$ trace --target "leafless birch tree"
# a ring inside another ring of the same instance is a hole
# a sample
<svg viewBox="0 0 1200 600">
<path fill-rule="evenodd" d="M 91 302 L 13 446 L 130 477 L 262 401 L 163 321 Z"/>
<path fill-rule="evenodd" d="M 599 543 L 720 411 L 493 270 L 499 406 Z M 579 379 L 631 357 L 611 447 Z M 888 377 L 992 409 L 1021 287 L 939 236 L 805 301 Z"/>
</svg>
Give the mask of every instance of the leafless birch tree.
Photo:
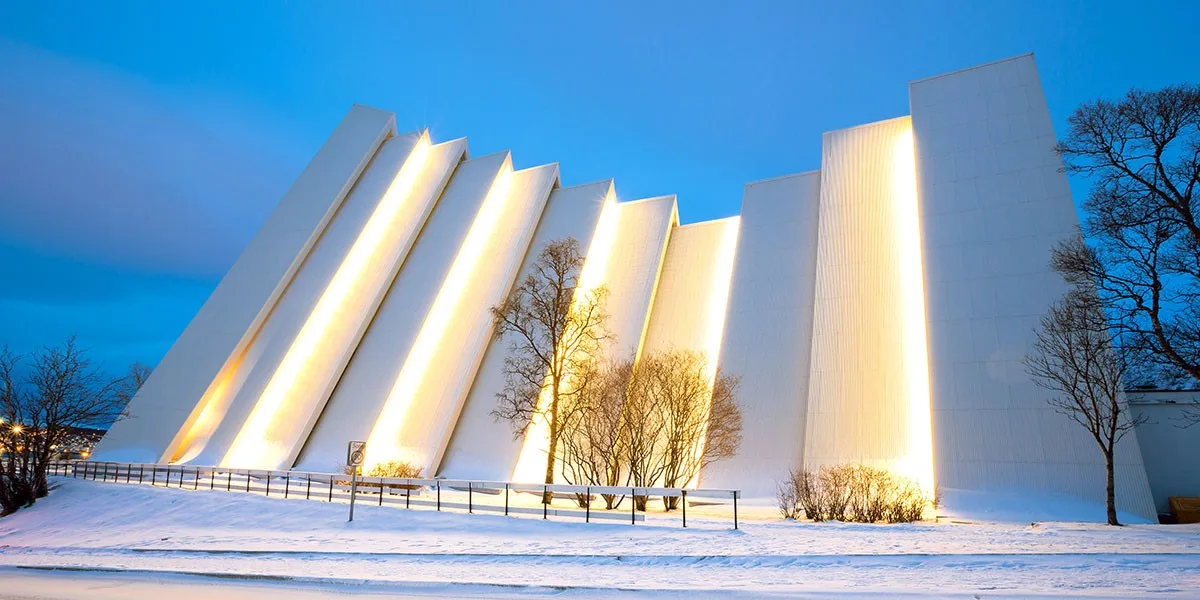
<svg viewBox="0 0 1200 600">
<path fill-rule="evenodd" d="M 511 423 L 516 436 L 524 435 L 537 418 L 547 423 L 550 447 L 546 458 L 545 483 L 554 483 L 562 422 L 569 420 L 569 412 L 579 409 L 575 400 L 588 383 L 588 376 L 596 371 L 589 364 L 598 358 L 601 342 L 608 337 L 605 288 L 581 289 L 579 283 L 584 260 L 579 244 L 573 237 L 550 242 L 540 253 L 530 274 L 515 288 L 504 302 L 492 308 L 496 336 L 510 339 L 509 352 L 505 360 L 506 388 L 497 395 L 498 405 L 492 415 Z"/>
<path fill-rule="evenodd" d="M 1075 288 L 1051 307 L 1041 320 L 1033 350 L 1025 359 L 1026 369 L 1039 385 L 1054 394 L 1047 400 L 1057 411 L 1085 428 L 1095 441 L 1105 460 L 1107 523 L 1119 526 L 1116 510 L 1114 466 L 1117 443 L 1140 422 L 1130 412 L 1124 396 L 1125 377 L 1129 372 L 1129 350 L 1115 345 L 1100 299 L 1089 290 Z"/>
</svg>

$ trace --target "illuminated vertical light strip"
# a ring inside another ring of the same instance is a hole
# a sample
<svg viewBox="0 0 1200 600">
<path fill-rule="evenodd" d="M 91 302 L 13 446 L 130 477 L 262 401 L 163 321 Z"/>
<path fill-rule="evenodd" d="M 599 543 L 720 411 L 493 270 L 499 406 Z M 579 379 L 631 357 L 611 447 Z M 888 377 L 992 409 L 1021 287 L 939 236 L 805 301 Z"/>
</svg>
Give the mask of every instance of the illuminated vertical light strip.
<svg viewBox="0 0 1200 600">
<path fill-rule="evenodd" d="M 586 257 L 572 303 L 577 302 L 602 285 L 607 279 L 609 265 L 612 256 L 620 210 L 611 189 L 605 199 Z M 526 431 L 517 463 L 512 478 L 516 482 L 543 482 L 549 448 L 549 424 L 545 419 L 535 416 Z M 535 415 L 543 414 L 551 399 L 549 392 L 543 388 Z"/>
<path fill-rule="evenodd" d="M 275 462 L 288 452 L 284 440 L 271 439 L 271 429 L 286 407 L 303 373 L 319 360 L 328 359 L 321 351 L 332 324 L 341 314 L 347 300 L 357 294 L 364 275 L 376 254 L 383 249 L 395 217 L 409 200 L 419 176 L 428 160 L 431 144 L 427 132 L 423 132 L 398 173 L 375 208 L 296 337 L 222 461 L 222 465 L 239 466 Z"/>
<path fill-rule="evenodd" d="M 719 356 L 723 335 L 740 230 L 740 216 L 729 218 L 723 225 L 724 229 L 712 264 L 713 274 L 706 308 L 708 313 L 705 319 L 705 339 L 703 347 L 703 354 L 705 358 L 707 383 L 711 389 L 715 382 L 718 369 Z M 703 455 L 707 435 L 703 432 L 699 437 L 695 456 L 699 457 Z M 702 473 L 698 472 L 686 485 L 697 486 Z M 706 432 L 707 426 L 707 414 L 704 427 Z"/>
<path fill-rule="evenodd" d="M 724 229 L 714 262 L 711 266 L 714 272 L 707 305 L 708 313 L 706 320 L 706 338 L 703 349 L 706 358 L 709 362 L 710 382 L 715 378 L 724 328 L 740 229 L 740 216 L 729 218 L 723 225 Z"/>
<path fill-rule="evenodd" d="M 368 437 L 364 469 L 368 470 L 377 464 L 397 460 L 423 465 L 427 457 L 416 455 L 415 450 L 403 448 L 399 435 L 421 387 L 431 361 L 437 356 L 438 346 L 453 317 L 475 270 L 480 266 L 510 198 L 513 173 L 510 162 L 506 162 L 494 181 L 471 225 L 409 353 L 389 393 L 383 408 Z"/>
<path fill-rule="evenodd" d="M 929 371 L 923 270 L 913 131 L 910 121 L 894 142 L 893 157 L 893 175 L 898 247 L 901 275 L 901 299 L 903 360 L 908 408 L 907 455 L 900 466 L 907 475 L 915 479 L 927 493 L 934 491 L 934 480 Z"/>
<path fill-rule="evenodd" d="M 182 440 L 167 459 L 170 462 L 186 462 L 196 457 L 203 449 L 205 444 L 215 430 L 227 408 L 232 394 L 231 386 L 245 357 L 245 349 L 233 363 L 219 375 L 216 383 L 201 401 L 202 407 L 198 416 L 188 428 Z"/>
</svg>

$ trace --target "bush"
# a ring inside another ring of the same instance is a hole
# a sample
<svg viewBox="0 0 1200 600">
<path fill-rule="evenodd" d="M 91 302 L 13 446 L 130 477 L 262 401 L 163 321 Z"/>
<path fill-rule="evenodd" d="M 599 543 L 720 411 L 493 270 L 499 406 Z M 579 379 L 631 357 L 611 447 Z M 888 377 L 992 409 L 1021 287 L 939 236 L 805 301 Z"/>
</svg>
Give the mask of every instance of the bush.
<svg viewBox="0 0 1200 600">
<path fill-rule="evenodd" d="M 363 477 L 385 477 L 417 479 L 421 477 L 423 469 L 406 462 L 398 461 L 388 461 L 376 465 L 359 475 Z M 353 475 L 356 467 L 348 465 L 340 465 L 336 468 L 345 475 Z M 399 489 L 416 489 L 420 486 L 413 486 L 397 484 L 388 484 L 384 487 Z M 338 480 L 338 485 L 350 485 L 350 480 Z"/>
<path fill-rule="evenodd" d="M 798 519 L 801 514 L 816 522 L 833 520 L 866 523 L 886 522 L 893 523 L 919 521 L 925 509 L 932 501 L 916 482 L 883 469 L 864 465 L 823 466 L 816 472 L 804 469 L 795 469 L 789 472 L 788 478 L 778 484 L 777 501 L 783 518 Z"/>
</svg>

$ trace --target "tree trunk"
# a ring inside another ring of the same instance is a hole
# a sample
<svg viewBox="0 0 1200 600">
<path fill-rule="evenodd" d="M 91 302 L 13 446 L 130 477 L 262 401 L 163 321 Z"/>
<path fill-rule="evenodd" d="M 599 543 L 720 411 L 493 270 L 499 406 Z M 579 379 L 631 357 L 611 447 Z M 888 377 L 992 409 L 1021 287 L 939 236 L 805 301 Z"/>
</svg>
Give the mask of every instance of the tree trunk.
<svg viewBox="0 0 1200 600">
<path fill-rule="evenodd" d="M 1120 526 L 1117 516 L 1115 498 L 1114 471 L 1114 464 L 1113 453 L 1110 451 L 1105 453 L 1106 465 L 1106 494 L 1107 524 L 1114 526 Z"/>
<path fill-rule="evenodd" d="M 558 400 L 557 382 L 555 380 L 550 409 L 547 417 L 549 421 L 549 440 L 547 461 L 544 481 L 547 484 L 553 484 L 555 476 L 555 460 L 556 456 L 558 439 L 557 422 Z M 542 503 L 547 505 L 551 504 L 553 493 L 549 491 L 543 493 Z"/>
</svg>

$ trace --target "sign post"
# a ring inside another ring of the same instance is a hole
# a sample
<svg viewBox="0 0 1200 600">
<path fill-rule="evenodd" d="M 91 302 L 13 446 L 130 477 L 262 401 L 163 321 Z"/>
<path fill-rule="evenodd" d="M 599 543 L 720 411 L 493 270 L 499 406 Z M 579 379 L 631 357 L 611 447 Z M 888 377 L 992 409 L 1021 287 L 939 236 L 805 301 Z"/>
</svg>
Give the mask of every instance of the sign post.
<svg viewBox="0 0 1200 600">
<path fill-rule="evenodd" d="M 365 450 L 365 442 L 361 441 L 352 441 L 348 443 L 347 459 L 346 463 L 352 470 L 351 492 L 348 521 L 353 522 L 358 470 L 363 463 Z"/>
</svg>

